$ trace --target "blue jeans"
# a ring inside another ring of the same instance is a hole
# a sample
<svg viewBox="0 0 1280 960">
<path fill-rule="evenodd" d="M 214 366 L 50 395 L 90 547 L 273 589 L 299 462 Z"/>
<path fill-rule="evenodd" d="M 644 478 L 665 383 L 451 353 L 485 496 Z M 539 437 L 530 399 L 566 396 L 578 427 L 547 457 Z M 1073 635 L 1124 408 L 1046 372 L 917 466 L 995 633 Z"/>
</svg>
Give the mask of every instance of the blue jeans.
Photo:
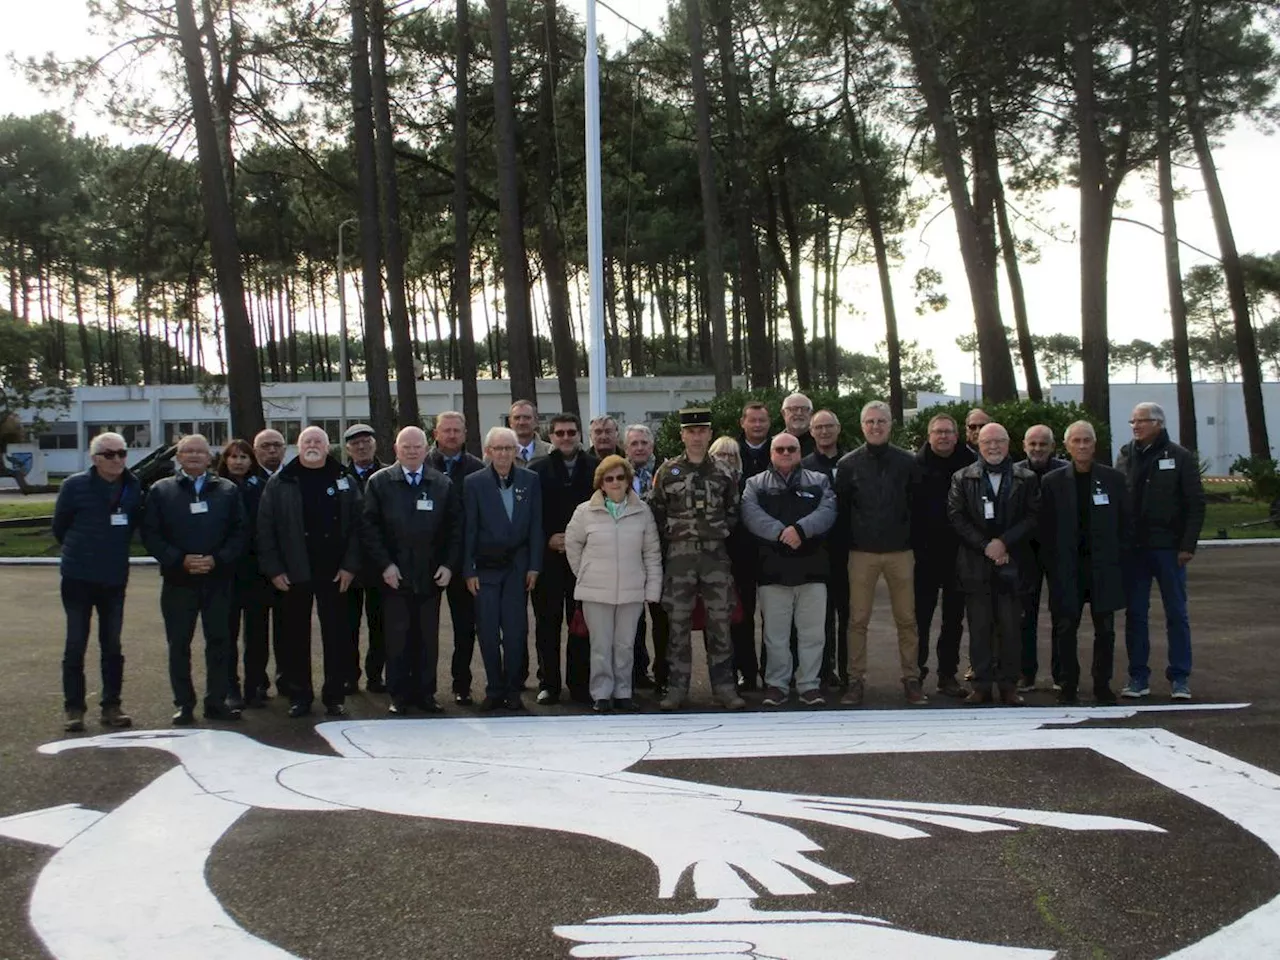
<svg viewBox="0 0 1280 960">
<path fill-rule="evenodd" d="M 1178 564 L 1177 551 L 1173 549 L 1146 549 L 1134 551 L 1128 566 L 1125 641 L 1128 654 L 1130 679 L 1142 687 L 1148 686 L 1150 675 L 1149 661 L 1150 653 L 1149 622 L 1148 615 L 1152 580 L 1159 585 L 1165 614 L 1168 645 L 1167 679 L 1172 682 L 1187 681 L 1192 667 L 1191 639 L 1187 609 L 1186 569 Z"/>
<path fill-rule="evenodd" d="M 124 662 L 121 650 L 121 637 L 126 587 L 122 585 L 114 586 L 73 579 L 62 579 L 61 596 L 66 616 L 66 639 L 62 667 L 65 710 L 86 710 L 86 687 L 84 663 L 90 636 L 92 613 L 97 610 L 102 682 L 101 707 L 120 705 Z"/>
</svg>

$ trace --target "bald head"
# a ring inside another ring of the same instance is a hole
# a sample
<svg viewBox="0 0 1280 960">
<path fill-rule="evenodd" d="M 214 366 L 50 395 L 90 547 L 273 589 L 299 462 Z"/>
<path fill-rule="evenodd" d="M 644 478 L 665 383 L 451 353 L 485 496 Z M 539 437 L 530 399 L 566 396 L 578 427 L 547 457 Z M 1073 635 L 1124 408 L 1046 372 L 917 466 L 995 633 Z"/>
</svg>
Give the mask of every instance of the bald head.
<svg viewBox="0 0 1280 960">
<path fill-rule="evenodd" d="M 394 445 L 396 459 L 399 464 L 410 471 L 415 471 L 420 469 L 426 457 L 427 447 L 426 435 L 421 428 L 414 426 L 409 426 L 402 429 L 397 435 Z"/>
<path fill-rule="evenodd" d="M 283 435 L 274 429 L 264 429 L 254 436 L 253 447 L 255 456 L 261 466 L 270 473 L 274 473 L 279 468 L 284 456 L 285 448 L 285 443 Z"/>
<path fill-rule="evenodd" d="M 982 426 L 978 434 L 978 444 L 980 453 L 984 461 L 993 466 L 1002 463 L 1009 455 L 1009 435 L 1006 429 L 998 423 L 991 422 Z"/>
<path fill-rule="evenodd" d="M 1042 467 L 1046 465 L 1052 456 L 1055 443 L 1053 432 L 1047 425 L 1039 424 L 1031 427 L 1026 431 L 1023 441 L 1023 450 L 1028 460 L 1033 466 Z"/>
</svg>

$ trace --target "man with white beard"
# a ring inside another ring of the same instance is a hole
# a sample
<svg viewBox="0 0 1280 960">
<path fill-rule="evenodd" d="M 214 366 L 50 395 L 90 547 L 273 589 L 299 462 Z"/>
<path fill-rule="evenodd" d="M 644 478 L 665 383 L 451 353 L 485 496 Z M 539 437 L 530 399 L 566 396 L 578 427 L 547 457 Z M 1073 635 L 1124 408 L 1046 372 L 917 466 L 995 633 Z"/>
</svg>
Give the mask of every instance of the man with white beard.
<svg viewBox="0 0 1280 960">
<path fill-rule="evenodd" d="M 345 595 L 360 564 L 359 526 L 360 496 L 357 483 L 329 452 L 329 440 L 322 427 L 308 426 L 297 439 L 298 455 L 269 480 L 259 506 L 257 540 L 260 569 L 278 592 L 284 630 L 278 650 L 279 668 L 291 700 L 289 716 L 296 718 L 309 714 L 314 696 L 311 673 L 311 627 L 313 606 L 317 611 L 321 629 L 324 680 L 320 696 L 328 716 L 345 716 L 345 683 L 349 667 L 351 636 Z"/>
</svg>

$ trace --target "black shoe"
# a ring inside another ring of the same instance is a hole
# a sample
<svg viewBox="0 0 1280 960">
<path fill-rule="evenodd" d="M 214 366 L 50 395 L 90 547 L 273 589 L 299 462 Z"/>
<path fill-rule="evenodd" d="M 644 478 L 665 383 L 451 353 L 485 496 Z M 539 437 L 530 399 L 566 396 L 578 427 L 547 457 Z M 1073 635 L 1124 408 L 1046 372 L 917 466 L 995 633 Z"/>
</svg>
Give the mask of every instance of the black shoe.
<svg viewBox="0 0 1280 960">
<path fill-rule="evenodd" d="M 504 705 L 504 698 L 492 696 L 485 696 L 479 705 L 479 710 L 485 712 L 491 712 Z"/>
<path fill-rule="evenodd" d="M 505 698 L 504 705 L 508 710 L 522 711 L 526 709 L 522 698 L 519 693 L 514 693 Z"/>
<path fill-rule="evenodd" d="M 547 706 L 559 704 L 560 696 L 559 692 L 546 689 L 539 691 L 536 697 L 536 703 L 541 706 Z"/>
<path fill-rule="evenodd" d="M 656 685 L 654 680 L 646 673 L 637 674 L 633 679 L 633 689 L 654 689 Z"/>
<path fill-rule="evenodd" d="M 333 717 L 343 717 L 349 714 L 344 704 L 340 703 L 326 704 L 324 711 L 326 716 Z"/>
<path fill-rule="evenodd" d="M 410 714 L 411 708 L 409 704 L 402 701 L 393 701 L 389 706 L 388 711 L 391 716 L 406 716 Z"/>
<path fill-rule="evenodd" d="M 235 722 L 241 720 L 242 714 L 240 710 L 231 708 L 226 706 L 206 705 L 203 712 L 206 720 L 221 722 Z"/>
<path fill-rule="evenodd" d="M 1057 704 L 1065 706 L 1074 706 L 1079 704 L 1079 700 L 1076 691 L 1065 687 L 1057 693 Z"/>
<path fill-rule="evenodd" d="M 574 703 L 586 706 L 593 705 L 594 700 L 587 691 L 580 691 L 576 692 L 571 692 L 569 699 Z"/>
<path fill-rule="evenodd" d="M 189 726 L 195 723 L 194 708 L 189 706 L 182 706 L 173 714 L 171 723 L 175 726 Z"/>
<path fill-rule="evenodd" d="M 603 714 L 612 712 L 613 707 L 611 699 L 597 699 L 593 701 L 592 709 L 596 713 Z"/>
<path fill-rule="evenodd" d="M 461 706 L 469 706 L 473 704 L 473 700 L 472 695 L 468 692 L 456 692 L 454 695 L 454 703 Z"/>
<path fill-rule="evenodd" d="M 1118 703 L 1117 695 L 1108 687 L 1095 687 L 1094 692 L 1094 699 L 1098 705 L 1103 705 L 1112 706 Z"/>
<path fill-rule="evenodd" d="M 637 712 L 639 709 L 633 698 L 627 697 L 625 698 L 615 698 L 614 703 L 614 709 L 618 712 L 632 713 Z"/>
<path fill-rule="evenodd" d="M 310 704 L 301 702 L 295 702 L 290 705 L 287 715 L 291 718 L 299 718 L 307 716 L 310 712 Z"/>
<path fill-rule="evenodd" d="M 755 679 L 741 679 L 736 686 L 739 693 L 746 692 L 757 692 L 759 689 L 759 685 Z"/>
<path fill-rule="evenodd" d="M 415 702 L 415 706 L 424 713 L 433 714 L 438 714 L 443 713 L 443 708 L 438 704 L 434 698 L 428 697 Z"/>
<path fill-rule="evenodd" d="M 256 695 L 251 695 L 244 700 L 244 709 L 261 709 L 265 707 L 265 701 Z"/>
<path fill-rule="evenodd" d="M 245 700 L 238 692 L 234 692 L 226 698 L 226 706 L 231 709 L 242 711 L 245 706 Z"/>
<path fill-rule="evenodd" d="M 387 693 L 387 686 L 382 680 L 376 679 L 371 679 L 366 682 L 366 690 L 371 693 L 382 694 Z"/>
<path fill-rule="evenodd" d="M 654 699 L 660 701 L 666 698 L 668 687 L 664 684 L 656 684 L 653 693 Z"/>
</svg>

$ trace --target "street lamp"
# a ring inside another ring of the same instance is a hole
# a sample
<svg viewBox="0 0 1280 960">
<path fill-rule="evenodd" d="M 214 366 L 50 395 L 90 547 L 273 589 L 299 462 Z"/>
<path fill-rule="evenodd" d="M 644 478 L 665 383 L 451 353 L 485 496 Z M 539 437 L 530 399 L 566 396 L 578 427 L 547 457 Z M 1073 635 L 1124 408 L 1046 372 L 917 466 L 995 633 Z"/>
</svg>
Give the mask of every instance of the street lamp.
<svg viewBox="0 0 1280 960">
<path fill-rule="evenodd" d="M 338 233 L 337 278 L 340 320 L 340 426 L 338 433 L 340 438 L 347 427 L 347 371 L 348 367 L 347 348 L 347 328 L 345 286 L 344 229 L 349 225 L 357 224 L 359 220 L 352 218 L 340 222 Z"/>
</svg>

